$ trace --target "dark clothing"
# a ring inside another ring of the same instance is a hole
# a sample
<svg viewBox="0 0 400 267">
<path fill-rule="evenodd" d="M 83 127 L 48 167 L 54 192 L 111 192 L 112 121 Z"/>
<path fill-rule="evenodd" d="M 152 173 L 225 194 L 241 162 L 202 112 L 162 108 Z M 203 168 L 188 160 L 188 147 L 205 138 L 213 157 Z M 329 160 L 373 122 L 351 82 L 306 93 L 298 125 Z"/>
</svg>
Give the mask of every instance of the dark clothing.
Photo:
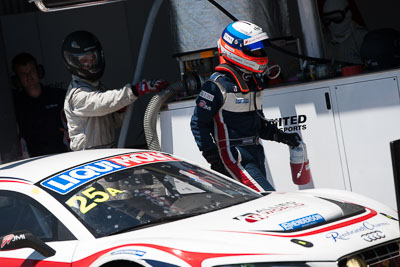
<svg viewBox="0 0 400 267">
<path fill-rule="evenodd" d="M 206 81 L 196 101 L 196 106 L 191 121 L 191 129 L 200 151 L 206 151 L 218 148 L 219 154 L 226 168 L 232 177 L 258 191 L 269 190 L 274 190 L 266 178 L 265 165 L 265 157 L 263 147 L 260 142 L 260 138 L 269 140 L 273 140 L 274 134 L 279 131 L 276 125 L 267 122 L 260 117 L 264 117 L 262 110 L 263 91 L 258 90 L 256 82 L 251 80 L 247 84 L 250 90 L 248 93 L 243 93 L 239 90 L 238 86 L 229 75 L 216 72 L 209 78 L 214 81 Z M 214 82 L 215 81 L 220 84 L 221 88 Z"/>
<path fill-rule="evenodd" d="M 16 94 L 15 101 L 16 114 L 19 127 L 20 135 L 26 142 L 29 153 L 31 157 L 64 152 L 68 151 L 67 147 L 64 143 L 64 133 L 62 132 L 63 126 L 61 119 L 61 113 L 63 109 L 63 105 L 66 91 L 60 88 L 54 88 L 46 86 L 42 86 L 42 91 L 40 96 L 36 98 L 30 96 L 23 91 Z"/>
</svg>

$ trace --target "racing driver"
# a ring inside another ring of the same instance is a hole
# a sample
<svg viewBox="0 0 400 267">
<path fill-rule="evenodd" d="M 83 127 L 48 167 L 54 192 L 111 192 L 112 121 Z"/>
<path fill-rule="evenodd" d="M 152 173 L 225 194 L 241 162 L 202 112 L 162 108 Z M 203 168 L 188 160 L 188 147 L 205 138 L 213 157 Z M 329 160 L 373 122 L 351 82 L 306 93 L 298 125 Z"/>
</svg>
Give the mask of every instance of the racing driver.
<svg viewBox="0 0 400 267">
<path fill-rule="evenodd" d="M 263 76 L 269 72 L 268 59 L 263 49 L 268 39 L 267 35 L 258 25 L 245 21 L 236 21 L 226 27 L 217 42 L 219 54 L 220 65 L 216 66 L 215 71 L 203 85 L 196 101 L 196 106 L 191 119 L 191 130 L 198 147 L 204 157 L 214 170 L 231 177 L 239 181 L 257 191 L 274 191 L 273 187 L 266 178 L 264 149 L 259 138 L 283 143 L 295 148 L 300 144 L 301 138 L 297 133 L 286 133 L 278 129 L 276 125 L 265 119 L 262 111 L 263 87 Z"/>
</svg>

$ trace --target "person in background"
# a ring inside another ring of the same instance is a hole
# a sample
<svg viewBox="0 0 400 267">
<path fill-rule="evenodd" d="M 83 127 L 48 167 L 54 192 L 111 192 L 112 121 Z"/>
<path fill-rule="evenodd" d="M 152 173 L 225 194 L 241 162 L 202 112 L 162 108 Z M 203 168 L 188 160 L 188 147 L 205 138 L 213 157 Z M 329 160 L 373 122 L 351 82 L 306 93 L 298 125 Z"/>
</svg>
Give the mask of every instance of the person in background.
<svg viewBox="0 0 400 267">
<path fill-rule="evenodd" d="M 336 61 L 340 61 L 352 64 L 363 64 L 360 55 L 360 48 L 363 42 L 364 37 L 368 32 L 367 28 L 362 27 L 352 19 L 352 13 L 349 7 L 349 4 L 347 0 L 326 0 L 324 4 L 322 18 L 323 24 L 327 30 L 324 35 L 324 41 L 326 56 L 326 58 Z"/>
<path fill-rule="evenodd" d="M 114 147 L 116 144 L 116 131 L 122 124 L 125 107 L 137 100 L 139 94 L 136 88 L 129 83 L 121 88 L 113 89 L 108 89 L 104 87 L 100 80 L 104 72 L 105 64 L 105 60 L 102 47 L 100 41 L 91 33 L 87 31 L 76 31 L 69 34 L 64 40 L 62 46 L 62 56 L 67 70 L 73 75 L 65 98 L 64 107 L 70 140 L 70 147 L 73 151 L 89 149 Z"/>
<path fill-rule="evenodd" d="M 61 117 L 62 115 L 64 99 L 66 91 L 61 88 L 57 88 L 41 84 L 40 81 L 43 75 L 43 70 L 37 62 L 36 58 L 28 53 L 24 52 L 15 56 L 12 61 L 12 68 L 15 75 L 13 79 L 16 89 L 14 94 L 15 108 L 21 143 L 26 144 L 28 156 L 34 157 L 49 154 L 60 153 L 68 151 L 68 147 L 64 143 L 64 133 L 65 129 L 63 126 Z"/>
<path fill-rule="evenodd" d="M 266 178 L 265 159 L 264 151 L 260 139 L 270 140 L 283 143 L 293 147 L 300 145 L 301 137 L 296 133 L 286 133 L 278 129 L 276 125 L 264 117 L 262 109 L 264 75 L 269 72 L 268 59 L 264 50 L 264 45 L 268 38 L 267 34 L 257 25 L 246 21 L 236 21 L 226 27 L 218 41 L 218 48 L 220 56 L 220 64 L 215 68 L 216 72 L 204 83 L 196 100 L 196 105 L 191 120 L 191 130 L 197 145 L 203 156 L 211 166 L 211 169 L 236 179 L 251 188 L 258 191 L 270 191 L 275 189 Z"/>
</svg>

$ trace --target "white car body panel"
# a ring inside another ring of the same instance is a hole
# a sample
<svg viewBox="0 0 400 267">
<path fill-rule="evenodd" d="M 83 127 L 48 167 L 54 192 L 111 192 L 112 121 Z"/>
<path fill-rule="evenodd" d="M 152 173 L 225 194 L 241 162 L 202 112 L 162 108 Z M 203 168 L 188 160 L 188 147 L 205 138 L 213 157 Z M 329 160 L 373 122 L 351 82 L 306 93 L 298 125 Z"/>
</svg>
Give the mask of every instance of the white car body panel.
<svg viewBox="0 0 400 267">
<path fill-rule="evenodd" d="M 34 184 L 65 169 L 76 167 L 80 164 L 134 151 L 123 149 L 113 150 L 94 150 L 68 153 L 38 160 L 32 160 L 18 170 L 11 165 L 0 165 L 0 190 L 10 190 L 26 194 L 40 202 L 68 228 L 77 240 L 46 243 L 56 251 L 56 255 L 47 258 L 29 248 L 18 249 L 10 251 L 0 251 L 0 259 L 25 259 L 38 260 L 44 264 L 67 264 L 72 262 L 73 266 L 98 266 L 116 260 L 128 260 L 144 266 L 153 266 L 148 262 L 152 260 L 180 266 L 212 266 L 220 264 L 231 264 L 243 262 L 282 262 L 291 261 L 310 262 L 309 266 L 337 266 L 335 262 L 345 255 L 376 245 L 400 239 L 398 216 L 396 211 L 374 200 L 346 191 L 326 189 L 313 189 L 294 192 L 273 192 L 269 195 L 241 204 L 189 218 L 179 220 L 97 239 L 90 233 L 73 214 L 47 192 Z M 365 213 L 297 231 L 283 231 L 307 221 L 321 219 L 327 220 L 342 216 L 342 210 L 336 205 L 322 198 L 359 204 L 367 208 Z M 371 233 L 379 234 L 373 240 L 368 237 Z M 307 241 L 310 247 L 304 246 Z"/>
</svg>

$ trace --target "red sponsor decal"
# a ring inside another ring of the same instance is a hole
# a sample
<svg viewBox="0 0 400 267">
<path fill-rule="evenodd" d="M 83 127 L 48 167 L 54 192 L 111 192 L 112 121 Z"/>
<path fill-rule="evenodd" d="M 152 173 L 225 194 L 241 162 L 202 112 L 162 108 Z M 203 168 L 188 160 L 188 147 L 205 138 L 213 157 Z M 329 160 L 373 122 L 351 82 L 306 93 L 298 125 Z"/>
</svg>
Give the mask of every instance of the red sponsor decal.
<svg viewBox="0 0 400 267">
<path fill-rule="evenodd" d="M 262 209 L 255 212 L 243 214 L 234 218 L 234 219 L 241 220 L 251 223 L 257 222 L 268 218 L 272 215 L 274 214 L 283 212 L 289 209 L 305 206 L 304 205 L 303 203 L 291 202 L 284 202 L 286 203 L 281 203 L 274 206 Z"/>
<path fill-rule="evenodd" d="M 192 266 L 197 267 L 201 266 L 202 262 L 207 259 L 221 257 L 243 256 L 264 255 L 287 255 L 289 254 L 271 253 L 214 253 L 187 251 L 174 248 L 151 244 L 133 243 L 135 244 L 128 244 L 114 247 L 104 250 L 100 251 L 80 260 L 71 263 L 51 261 L 41 260 L 18 259 L 4 258 L 0 258 L 1 266 L 19 266 L 23 265 L 39 267 L 61 266 L 84 267 L 88 266 L 97 260 L 98 258 L 112 250 L 125 247 L 132 246 L 146 247 L 156 249 L 170 254 L 186 262 Z"/>
<path fill-rule="evenodd" d="M 2 241 L 0 249 L 1 248 L 2 248 L 6 245 L 10 244 L 10 243 L 13 239 L 14 238 L 14 234 L 9 234 L 11 235 L 4 236 Z"/>
<path fill-rule="evenodd" d="M 214 253 L 187 251 L 174 248 L 168 247 L 152 244 L 146 244 L 137 243 L 133 244 L 128 244 L 115 247 L 104 250 L 76 262 L 71 265 L 74 266 L 88 266 L 92 263 L 98 258 L 108 252 L 115 249 L 128 246 L 138 246 L 147 247 L 163 251 L 172 255 L 186 262 L 192 266 L 201 266 L 202 262 L 207 259 L 221 257 L 243 256 L 264 255 L 287 255 L 289 254 L 269 253 Z"/>
<path fill-rule="evenodd" d="M 268 216 L 266 217 L 261 216 L 263 215 L 257 214 L 251 214 L 245 217 L 245 221 L 251 223 L 257 222 L 266 218 L 268 218 Z"/>
<path fill-rule="evenodd" d="M 127 167 L 131 167 L 140 165 L 160 162 L 175 161 L 179 161 L 179 160 L 167 155 L 163 154 L 159 152 L 142 152 L 140 153 L 136 153 L 128 154 L 111 158 L 107 159 L 117 164 L 122 165 Z"/>
<path fill-rule="evenodd" d="M 291 234 L 293 233 L 283 234 L 266 233 L 258 232 L 244 232 L 225 230 L 227 231 L 220 231 L 223 232 L 238 233 L 243 234 L 247 234 L 262 235 L 269 236 L 282 237 L 293 238 L 300 237 L 309 236 L 326 232 L 338 229 L 361 222 L 362 222 L 371 218 L 377 215 L 377 211 L 367 208 L 366 208 L 369 212 L 365 215 L 345 221 L 337 223 L 324 227 L 317 229 L 318 230 L 311 229 L 304 232 Z"/>
</svg>

